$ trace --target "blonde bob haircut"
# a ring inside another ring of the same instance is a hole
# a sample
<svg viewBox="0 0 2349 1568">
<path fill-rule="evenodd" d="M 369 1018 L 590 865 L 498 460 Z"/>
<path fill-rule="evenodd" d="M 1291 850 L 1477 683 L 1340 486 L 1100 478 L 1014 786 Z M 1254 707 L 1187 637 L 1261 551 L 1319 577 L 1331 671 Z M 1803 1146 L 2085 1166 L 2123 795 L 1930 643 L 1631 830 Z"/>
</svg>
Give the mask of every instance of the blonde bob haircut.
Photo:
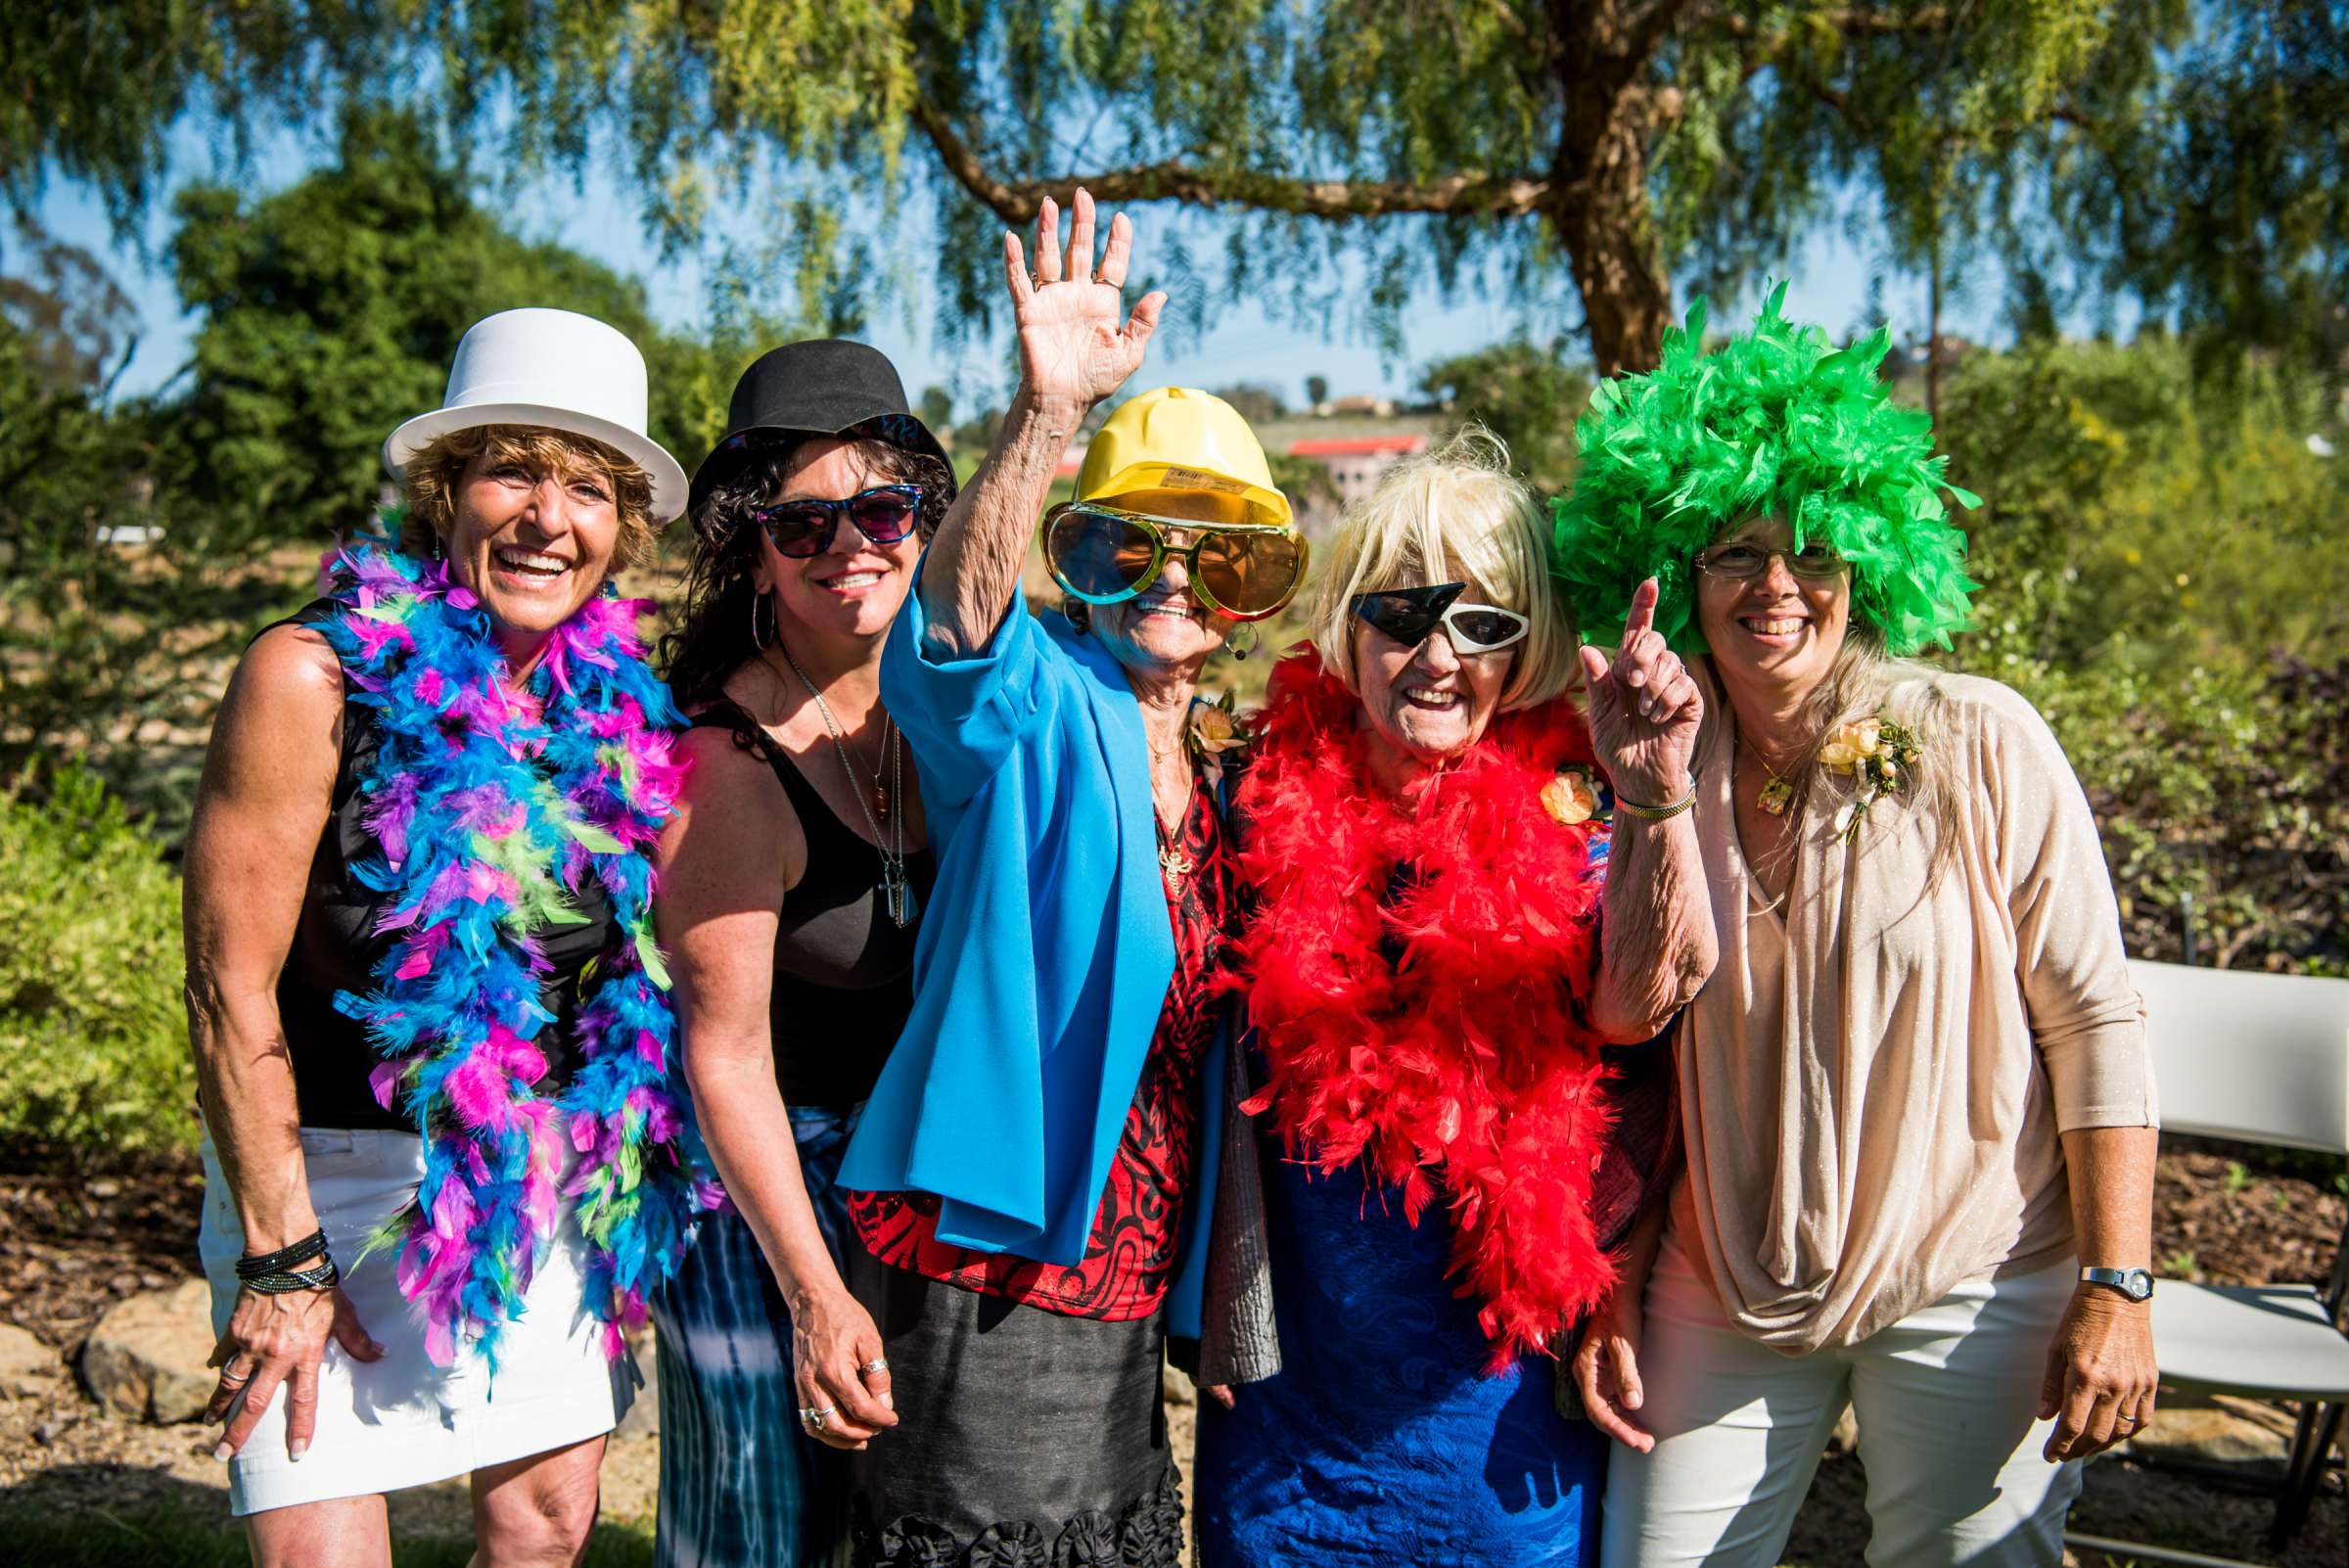
<svg viewBox="0 0 2349 1568">
<path fill-rule="evenodd" d="M 437 540 L 444 540 L 454 520 L 457 494 L 469 463 L 480 457 L 484 471 L 514 461 L 535 476 L 551 475 L 564 480 L 582 474 L 599 477 L 611 484 L 620 526 L 612 568 L 642 566 L 656 554 L 656 532 L 651 521 L 652 478 L 648 471 L 611 446 L 581 435 L 540 427 L 488 425 L 463 428 L 439 437 L 405 464 L 402 478 L 407 503 L 399 539 L 401 550 L 419 556 L 432 554 Z"/>
<path fill-rule="evenodd" d="M 1572 691 L 1579 679 L 1578 638 L 1567 607 L 1549 577 L 1548 530 L 1530 487 L 1510 474 L 1507 447 L 1486 428 L 1472 422 L 1441 444 L 1390 467 L 1370 495 L 1346 511 L 1329 544 L 1309 610 L 1309 636 L 1328 671 L 1359 695 L 1355 656 L 1357 629 L 1364 624 L 1351 610 L 1357 594 L 1464 579 L 1471 584 L 1464 600 L 1492 603 L 1529 617 L 1529 634 L 1505 654 L 1514 660 L 1498 705 L 1504 711 L 1535 707 Z"/>
</svg>

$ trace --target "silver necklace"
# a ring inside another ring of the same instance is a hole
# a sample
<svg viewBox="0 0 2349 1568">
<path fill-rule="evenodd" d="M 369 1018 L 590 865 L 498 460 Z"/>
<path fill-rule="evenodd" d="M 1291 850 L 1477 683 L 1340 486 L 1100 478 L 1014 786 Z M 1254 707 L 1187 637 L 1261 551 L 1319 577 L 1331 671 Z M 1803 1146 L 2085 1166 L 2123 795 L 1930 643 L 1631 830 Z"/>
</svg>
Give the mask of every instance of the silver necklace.
<svg viewBox="0 0 2349 1568">
<path fill-rule="evenodd" d="M 785 661 L 816 704 L 870 832 L 882 866 L 885 906 L 893 922 L 901 929 L 912 918 L 912 898 L 905 870 L 901 783 L 901 737 L 891 721 L 887 728 L 890 774 L 889 792 L 883 796 L 877 775 L 873 781 L 874 794 L 884 802 L 883 814 L 891 814 L 892 837 L 885 843 L 883 829 L 865 793 L 865 786 L 828 703 L 778 637 L 777 642 Z M 894 798 L 901 807 L 892 815 L 886 803 Z"/>
</svg>

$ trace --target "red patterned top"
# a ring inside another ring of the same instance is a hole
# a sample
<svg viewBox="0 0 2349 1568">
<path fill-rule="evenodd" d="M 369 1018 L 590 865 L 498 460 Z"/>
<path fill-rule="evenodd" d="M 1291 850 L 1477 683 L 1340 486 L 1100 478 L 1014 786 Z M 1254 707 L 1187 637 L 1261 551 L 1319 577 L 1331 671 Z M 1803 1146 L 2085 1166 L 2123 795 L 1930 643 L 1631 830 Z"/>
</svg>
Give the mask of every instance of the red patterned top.
<svg viewBox="0 0 2349 1568">
<path fill-rule="evenodd" d="M 923 1192 L 851 1192 L 848 1213 L 864 1247 L 884 1263 L 958 1287 L 1069 1315 L 1122 1322 L 1157 1312 L 1174 1277 L 1186 1191 L 1199 1154 L 1202 1116 L 1200 1073 L 1217 1032 L 1215 972 L 1235 910 L 1233 871 L 1211 791 L 1203 782 L 1197 786 L 1172 848 L 1161 828 L 1162 864 L 1175 862 L 1167 872 L 1169 910 L 1177 949 L 1174 974 L 1082 1261 L 1075 1267 L 1045 1264 L 1008 1254 L 972 1251 L 942 1242 L 936 1236 L 939 1198 Z"/>
</svg>

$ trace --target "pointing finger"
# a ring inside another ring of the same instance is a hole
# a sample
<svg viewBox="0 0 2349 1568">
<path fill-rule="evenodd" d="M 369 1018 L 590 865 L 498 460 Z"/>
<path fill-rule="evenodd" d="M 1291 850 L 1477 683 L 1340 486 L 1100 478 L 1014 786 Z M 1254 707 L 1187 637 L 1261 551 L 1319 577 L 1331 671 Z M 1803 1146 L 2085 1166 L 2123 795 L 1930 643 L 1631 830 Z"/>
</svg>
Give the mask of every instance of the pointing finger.
<svg viewBox="0 0 2349 1568">
<path fill-rule="evenodd" d="M 1661 595 L 1658 579 L 1650 576 L 1635 590 L 1627 616 L 1621 650 L 1629 654 L 1639 635 L 1652 627 L 1655 608 Z"/>
</svg>

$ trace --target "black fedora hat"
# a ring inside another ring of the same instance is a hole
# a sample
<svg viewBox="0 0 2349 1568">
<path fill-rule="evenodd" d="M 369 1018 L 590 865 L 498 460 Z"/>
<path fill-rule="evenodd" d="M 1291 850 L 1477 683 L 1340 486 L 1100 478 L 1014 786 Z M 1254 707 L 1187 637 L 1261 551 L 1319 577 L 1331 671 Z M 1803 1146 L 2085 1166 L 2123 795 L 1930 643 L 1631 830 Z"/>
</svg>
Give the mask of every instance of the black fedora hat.
<svg viewBox="0 0 2349 1568">
<path fill-rule="evenodd" d="M 868 345 L 842 339 L 806 340 L 770 349 L 745 370 L 730 397 L 727 431 L 692 475 L 689 503 L 697 508 L 710 488 L 735 471 L 756 452 L 817 437 L 876 439 L 940 461 L 947 470 L 951 491 L 953 467 L 933 432 L 910 410 L 898 374 L 886 356 Z"/>
</svg>

